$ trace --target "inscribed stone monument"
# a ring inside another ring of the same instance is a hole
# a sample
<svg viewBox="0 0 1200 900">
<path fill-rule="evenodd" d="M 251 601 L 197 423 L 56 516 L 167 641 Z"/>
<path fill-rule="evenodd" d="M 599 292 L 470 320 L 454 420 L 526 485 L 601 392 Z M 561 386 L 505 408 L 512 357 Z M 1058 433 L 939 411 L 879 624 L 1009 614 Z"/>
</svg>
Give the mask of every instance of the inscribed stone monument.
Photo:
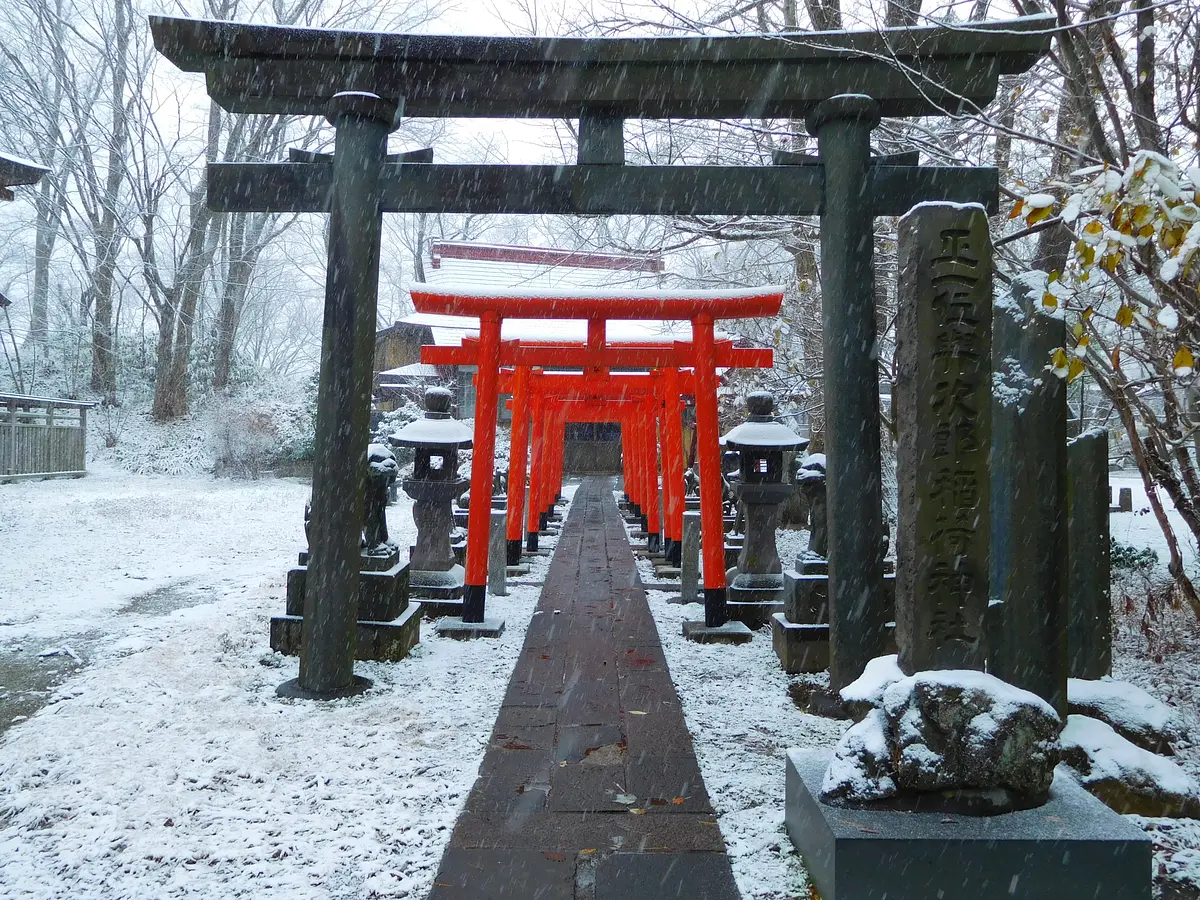
<svg viewBox="0 0 1200 900">
<path fill-rule="evenodd" d="M 900 436 L 897 454 L 899 496 L 896 620 L 900 667 L 907 673 L 932 669 L 982 669 L 986 658 L 985 619 L 988 605 L 990 412 L 991 376 L 992 261 L 987 215 L 982 205 L 920 204 L 899 222 L 898 245 L 900 267 L 894 400 Z"/>
</svg>

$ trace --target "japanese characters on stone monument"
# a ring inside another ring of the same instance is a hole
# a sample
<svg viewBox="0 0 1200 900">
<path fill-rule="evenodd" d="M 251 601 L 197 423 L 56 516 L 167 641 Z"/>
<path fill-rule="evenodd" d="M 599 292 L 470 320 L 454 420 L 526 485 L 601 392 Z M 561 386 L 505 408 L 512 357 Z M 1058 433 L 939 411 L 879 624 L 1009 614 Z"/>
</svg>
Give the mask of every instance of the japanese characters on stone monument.
<svg viewBox="0 0 1200 900">
<path fill-rule="evenodd" d="M 953 668 L 983 669 L 985 658 L 984 622 L 989 599 L 989 467 L 991 368 L 992 264 L 987 215 L 982 205 L 920 204 L 899 221 L 898 242 L 900 270 L 894 403 L 899 432 L 897 463 L 899 495 L 896 619 L 900 666 L 907 672 Z"/>
</svg>

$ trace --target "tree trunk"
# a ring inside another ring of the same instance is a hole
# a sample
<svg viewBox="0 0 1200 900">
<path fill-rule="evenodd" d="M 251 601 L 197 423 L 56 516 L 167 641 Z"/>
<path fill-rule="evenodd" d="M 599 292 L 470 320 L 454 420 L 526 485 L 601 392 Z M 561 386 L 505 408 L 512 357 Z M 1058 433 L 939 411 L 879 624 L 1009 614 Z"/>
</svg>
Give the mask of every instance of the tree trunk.
<svg viewBox="0 0 1200 900">
<path fill-rule="evenodd" d="M 105 402 L 116 405 L 116 364 L 114 352 L 113 292 L 114 276 L 121 238 L 118 232 L 118 202 L 127 163 L 125 156 L 128 135 L 125 100 L 127 66 L 131 24 L 128 18 L 130 0 L 117 0 L 114 7 L 112 77 L 110 102 L 112 118 L 102 216 L 95 240 L 96 252 L 96 266 L 92 281 L 93 321 L 93 348 L 91 389 L 103 396 Z"/>
<path fill-rule="evenodd" d="M 57 237 L 59 224 L 59 210 L 51 175 L 46 175 L 39 186 L 35 201 L 35 213 L 36 217 L 35 240 L 34 280 L 30 306 L 30 326 L 26 343 L 36 352 L 44 354 L 49 335 L 50 263 Z"/>
<path fill-rule="evenodd" d="M 215 358 L 212 385 L 214 391 L 224 391 L 228 387 L 232 364 L 232 357 L 240 307 L 244 300 L 252 266 L 248 259 L 245 239 L 246 213 L 235 213 L 230 218 L 227 250 L 228 256 L 227 274 L 217 318 Z"/>
</svg>

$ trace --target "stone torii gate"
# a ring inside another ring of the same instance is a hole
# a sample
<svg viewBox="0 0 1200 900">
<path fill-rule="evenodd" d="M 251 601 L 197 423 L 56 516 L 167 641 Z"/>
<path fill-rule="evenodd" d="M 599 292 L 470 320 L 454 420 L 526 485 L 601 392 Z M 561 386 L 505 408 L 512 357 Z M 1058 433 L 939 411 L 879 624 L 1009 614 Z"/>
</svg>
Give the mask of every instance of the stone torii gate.
<svg viewBox="0 0 1200 900">
<path fill-rule="evenodd" d="M 299 686 L 312 697 L 337 696 L 353 686 L 353 618 L 363 477 L 342 465 L 366 444 L 382 212 L 821 216 L 821 270 L 824 333 L 831 629 L 840 652 L 831 662 L 831 688 L 840 689 L 882 647 L 884 632 L 878 521 L 882 505 L 872 252 L 872 216 L 903 214 L 921 200 L 980 202 L 995 210 L 999 175 L 994 169 L 921 167 L 870 157 L 870 135 L 880 116 L 939 116 L 982 108 L 994 99 L 1000 75 L 1026 72 L 1049 48 L 1054 16 L 952 26 L 761 36 L 634 38 L 453 37 L 307 29 L 154 16 L 149 20 L 157 49 L 184 71 L 205 73 L 210 98 L 229 112 L 327 116 L 337 132 L 333 161 L 208 164 L 208 203 L 216 211 L 330 212 L 325 314 L 313 484 L 313 528 Z M 817 164 L 754 166 L 626 166 L 622 130 L 625 118 L 785 118 L 805 121 L 818 142 Z M 413 117 L 515 117 L 579 119 L 578 166 L 441 165 L 387 157 L 386 139 L 401 114 Z"/>
<path fill-rule="evenodd" d="M 725 585 L 718 426 L 715 322 L 720 319 L 772 316 L 778 313 L 784 295 L 781 288 L 772 287 L 720 292 L 694 291 L 637 292 L 613 290 L 584 295 L 546 291 L 501 290 L 494 291 L 425 285 L 410 291 L 417 312 L 475 317 L 481 322 L 478 342 L 466 348 L 466 362 L 476 365 L 476 409 L 471 478 L 472 485 L 491 485 L 494 461 L 495 426 L 499 403 L 501 367 L 504 361 L 501 331 L 504 318 L 588 320 L 587 347 L 575 348 L 574 364 L 586 367 L 583 375 L 563 375 L 565 388 L 590 379 L 601 390 L 615 397 L 644 390 L 652 402 L 656 385 L 641 375 L 595 373 L 621 363 L 620 351 L 604 347 L 607 320 L 691 321 L 692 341 L 677 352 L 674 344 L 650 350 L 693 369 L 701 490 L 702 543 L 705 555 L 705 628 L 725 626 Z M 486 594 L 488 506 L 472 502 L 468 515 L 468 537 L 463 614 L 463 624 L 483 624 Z M 643 465 L 649 466 L 649 441 L 641 441 Z M 530 502 L 530 522 L 537 502 L 547 499 L 540 490 Z M 426 362 L 445 359 L 434 351 L 422 357 Z M 551 348 L 531 347 L 529 352 L 544 352 Z M 522 348 L 515 344 L 509 349 L 518 355 Z M 657 496 L 657 474 L 653 491 Z"/>
</svg>

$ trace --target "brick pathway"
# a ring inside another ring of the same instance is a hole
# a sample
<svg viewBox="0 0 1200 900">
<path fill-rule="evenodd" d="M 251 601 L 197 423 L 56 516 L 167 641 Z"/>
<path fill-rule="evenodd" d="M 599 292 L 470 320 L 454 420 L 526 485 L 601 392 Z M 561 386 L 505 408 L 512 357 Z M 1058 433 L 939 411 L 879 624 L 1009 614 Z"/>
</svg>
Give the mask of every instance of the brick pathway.
<svg viewBox="0 0 1200 900">
<path fill-rule="evenodd" d="M 638 900 L 642 898 L 686 898 L 690 900 L 737 900 L 738 896 L 722 838 L 703 784 L 688 731 L 613 497 L 611 479 L 589 478 L 576 493 L 519 660 L 512 675 L 481 769 L 441 863 L 429 900 Z"/>
</svg>

